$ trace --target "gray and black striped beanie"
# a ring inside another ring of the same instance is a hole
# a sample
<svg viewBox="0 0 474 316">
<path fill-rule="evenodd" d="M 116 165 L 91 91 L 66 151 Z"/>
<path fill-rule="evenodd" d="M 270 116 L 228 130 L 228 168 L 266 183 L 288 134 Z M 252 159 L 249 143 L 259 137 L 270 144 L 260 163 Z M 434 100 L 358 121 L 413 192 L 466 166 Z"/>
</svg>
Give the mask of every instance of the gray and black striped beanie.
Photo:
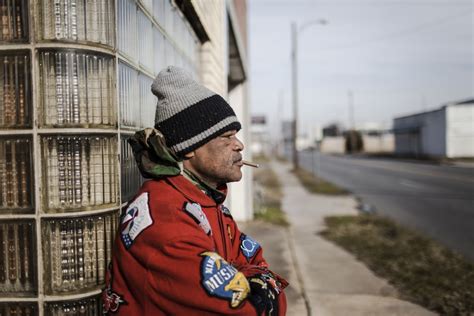
<svg viewBox="0 0 474 316">
<path fill-rule="evenodd" d="M 152 85 L 151 90 L 158 98 L 155 120 L 155 128 L 162 132 L 165 137 L 167 145 L 177 156 L 181 157 L 203 145 L 217 136 L 230 130 L 241 130 L 241 125 L 232 108 L 222 97 L 196 82 L 185 70 L 174 66 L 169 66 L 158 74 Z"/>
</svg>

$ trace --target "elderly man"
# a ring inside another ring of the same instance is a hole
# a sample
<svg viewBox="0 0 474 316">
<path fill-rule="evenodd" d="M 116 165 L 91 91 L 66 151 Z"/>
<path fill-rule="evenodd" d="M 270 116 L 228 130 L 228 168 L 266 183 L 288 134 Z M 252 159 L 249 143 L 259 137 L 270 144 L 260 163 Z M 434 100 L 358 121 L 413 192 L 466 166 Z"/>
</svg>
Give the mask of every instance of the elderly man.
<svg viewBox="0 0 474 316">
<path fill-rule="evenodd" d="M 226 195 L 226 183 L 241 180 L 241 168 L 243 164 L 241 152 L 244 147 L 235 134 L 242 128 L 232 109 L 223 98 L 194 81 L 183 69 L 170 66 L 159 73 L 152 86 L 152 91 L 158 98 L 155 122 L 155 129 L 147 129 L 137 133 L 130 141 L 141 173 L 152 180 L 145 182 L 122 214 L 120 228 L 115 242 L 113 259 L 107 275 L 107 285 L 103 292 L 104 312 L 121 315 L 284 315 L 286 311 L 286 302 L 283 290 L 287 282 L 268 269 L 268 265 L 263 258 L 261 246 L 250 237 L 240 232 L 229 210 L 223 205 Z"/>
</svg>

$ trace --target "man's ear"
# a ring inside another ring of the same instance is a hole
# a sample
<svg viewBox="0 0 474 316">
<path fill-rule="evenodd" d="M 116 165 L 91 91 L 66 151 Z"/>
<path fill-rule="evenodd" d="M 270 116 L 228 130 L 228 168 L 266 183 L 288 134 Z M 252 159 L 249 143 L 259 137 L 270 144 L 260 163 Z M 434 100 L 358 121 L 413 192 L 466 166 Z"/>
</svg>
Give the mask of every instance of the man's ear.
<svg viewBox="0 0 474 316">
<path fill-rule="evenodd" d="M 193 156 L 194 158 L 195 153 L 196 152 L 192 151 L 190 152 L 186 154 L 185 153 L 185 158 L 188 159 L 192 158 Z"/>
</svg>

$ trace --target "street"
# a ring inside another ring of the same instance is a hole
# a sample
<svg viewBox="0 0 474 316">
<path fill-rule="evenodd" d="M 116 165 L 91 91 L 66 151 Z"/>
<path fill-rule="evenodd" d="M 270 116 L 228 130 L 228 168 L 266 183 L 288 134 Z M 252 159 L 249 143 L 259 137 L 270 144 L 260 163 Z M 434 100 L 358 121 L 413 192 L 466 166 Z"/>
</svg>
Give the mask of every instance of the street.
<svg viewBox="0 0 474 316">
<path fill-rule="evenodd" d="M 309 151 L 300 153 L 300 165 L 307 170 L 318 174 L 323 178 L 351 191 L 365 202 L 374 207 L 377 213 L 391 218 L 406 226 L 417 230 L 441 242 L 450 248 L 458 251 L 474 261 L 474 168 L 435 165 L 426 163 L 410 162 L 392 159 L 351 157 L 347 156 L 332 156 Z"/>
</svg>

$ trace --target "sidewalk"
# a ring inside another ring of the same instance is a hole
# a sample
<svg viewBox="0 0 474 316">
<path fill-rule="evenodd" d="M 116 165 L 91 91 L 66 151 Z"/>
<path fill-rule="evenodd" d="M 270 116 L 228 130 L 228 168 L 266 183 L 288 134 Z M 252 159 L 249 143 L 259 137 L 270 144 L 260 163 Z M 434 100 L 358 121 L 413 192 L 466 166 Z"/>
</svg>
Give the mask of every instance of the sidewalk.
<svg viewBox="0 0 474 316">
<path fill-rule="evenodd" d="M 284 196 L 281 204 L 292 226 L 287 229 L 260 222 L 246 223 L 242 229 L 262 244 L 265 256 L 273 270 L 286 278 L 292 285 L 286 290 L 289 305 L 287 316 L 312 315 L 349 315 L 354 316 L 361 315 L 434 315 L 433 313 L 417 305 L 398 299 L 396 290 L 384 280 L 376 276 L 353 256 L 339 247 L 319 236 L 318 232 L 324 229 L 324 217 L 329 215 L 356 214 L 356 199 L 351 196 L 336 197 L 310 194 L 304 189 L 296 178 L 290 171 L 290 165 L 272 161 L 271 167 L 276 172 L 283 187 Z"/>
</svg>

